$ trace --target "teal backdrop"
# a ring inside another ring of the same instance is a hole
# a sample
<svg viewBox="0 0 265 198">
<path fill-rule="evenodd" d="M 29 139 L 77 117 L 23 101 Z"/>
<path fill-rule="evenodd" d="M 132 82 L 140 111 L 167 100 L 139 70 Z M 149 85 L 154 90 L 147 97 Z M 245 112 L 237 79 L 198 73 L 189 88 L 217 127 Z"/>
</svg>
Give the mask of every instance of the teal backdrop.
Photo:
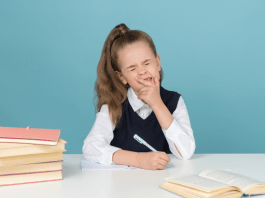
<svg viewBox="0 0 265 198">
<path fill-rule="evenodd" d="M 265 153 L 264 145 L 265 133 L 264 121 L 265 117 L 265 77 L 265 1 L 257 0 L 224 0 L 220 1 L 204 0 L 199 1 L 195 0 L 145 1 L 141 0 L 129 1 L 115 0 L 107 1 L 67 0 L 47 1 L 33 0 L 0 0 L 0 9 L 0 126 L 57 129 L 61 129 L 61 138 L 67 141 L 65 154 L 78 154 L 82 153 L 83 142 L 93 126 L 95 119 L 95 108 L 93 102 L 97 66 L 106 37 L 113 28 L 120 23 L 124 23 L 131 29 L 137 29 L 147 32 L 152 38 L 161 57 L 161 65 L 164 71 L 164 78 L 162 86 L 169 90 L 177 91 L 182 95 L 187 107 L 196 143 L 195 153 Z"/>
</svg>

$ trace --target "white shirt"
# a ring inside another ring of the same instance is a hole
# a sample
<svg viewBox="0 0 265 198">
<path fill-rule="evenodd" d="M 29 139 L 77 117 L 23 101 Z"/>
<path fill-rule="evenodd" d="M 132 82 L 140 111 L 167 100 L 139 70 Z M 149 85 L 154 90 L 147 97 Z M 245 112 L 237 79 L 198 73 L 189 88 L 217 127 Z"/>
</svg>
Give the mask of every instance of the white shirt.
<svg viewBox="0 0 265 198">
<path fill-rule="evenodd" d="M 84 141 L 84 144 L 82 149 L 84 158 L 93 160 L 100 163 L 108 165 L 113 164 L 112 157 L 114 152 L 121 148 L 109 145 L 114 136 L 113 132 L 115 128 L 109 117 L 108 106 L 107 104 L 104 104 L 96 115 L 96 119 L 94 124 L 90 132 Z M 195 140 L 193 135 L 193 131 L 191 127 L 187 109 L 184 101 L 180 95 L 180 97 L 176 109 L 172 115 L 174 119 L 173 121 L 167 130 L 161 128 L 168 142 L 170 150 L 177 158 L 184 160 L 188 160 L 194 153 L 196 145 L 195 144 Z M 145 103 L 138 99 L 132 88 L 130 87 L 127 92 L 128 100 L 133 109 L 142 119 L 146 119 L 152 112 L 152 109 Z M 175 147 L 175 144 L 183 157 L 183 159 L 179 154 Z M 136 140 L 135 143 L 139 143 Z"/>
</svg>

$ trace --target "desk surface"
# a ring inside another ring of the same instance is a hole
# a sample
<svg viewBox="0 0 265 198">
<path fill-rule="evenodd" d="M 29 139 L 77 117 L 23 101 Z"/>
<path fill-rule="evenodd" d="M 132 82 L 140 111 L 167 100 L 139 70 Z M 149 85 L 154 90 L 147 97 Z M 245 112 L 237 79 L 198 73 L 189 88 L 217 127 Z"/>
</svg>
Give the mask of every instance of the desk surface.
<svg viewBox="0 0 265 198">
<path fill-rule="evenodd" d="M 70 198 L 78 197 L 79 198 L 110 198 L 133 198 L 137 197 L 142 198 L 172 198 L 181 197 L 158 187 L 164 182 L 164 178 L 170 176 L 177 176 L 188 173 L 194 174 L 198 174 L 206 169 L 231 169 L 236 172 L 259 180 L 265 182 L 265 154 L 194 154 L 190 160 L 180 160 L 171 154 L 171 160 L 176 166 L 176 168 L 152 171 L 140 169 L 134 170 L 97 170 L 81 171 L 80 154 L 64 154 L 63 171 L 62 172 L 64 180 L 60 181 L 45 182 L 39 183 L 19 185 L 0 187 L 0 193 L 1 197 L 10 198 Z M 252 196 L 256 198 L 265 198 L 264 194 L 259 196 Z"/>
</svg>

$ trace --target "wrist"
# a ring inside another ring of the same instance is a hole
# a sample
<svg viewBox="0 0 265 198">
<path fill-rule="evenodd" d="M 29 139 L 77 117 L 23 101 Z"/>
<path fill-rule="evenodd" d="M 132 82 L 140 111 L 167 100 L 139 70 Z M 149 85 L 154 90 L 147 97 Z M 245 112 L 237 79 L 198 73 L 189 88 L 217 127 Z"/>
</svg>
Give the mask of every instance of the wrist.
<svg viewBox="0 0 265 198">
<path fill-rule="evenodd" d="M 162 108 L 164 104 L 161 98 L 160 100 L 155 103 L 154 105 L 150 106 L 150 107 L 153 111 L 157 111 L 156 110 L 161 108 L 161 106 Z"/>
<path fill-rule="evenodd" d="M 141 153 L 136 152 L 136 162 L 135 166 L 137 167 L 141 167 Z"/>
</svg>

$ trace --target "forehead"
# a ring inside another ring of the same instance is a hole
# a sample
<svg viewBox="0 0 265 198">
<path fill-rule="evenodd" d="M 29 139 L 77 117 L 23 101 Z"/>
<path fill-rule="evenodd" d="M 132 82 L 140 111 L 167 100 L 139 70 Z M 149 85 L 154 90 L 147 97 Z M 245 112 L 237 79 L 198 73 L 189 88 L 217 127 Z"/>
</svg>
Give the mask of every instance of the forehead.
<svg viewBox="0 0 265 198">
<path fill-rule="evenodd" d="M 137 63 L 137 64 L 148 58 L 153 58 L 153 54 L 149 46 L 146 42 L 137 42 L 135 43 L 126 45 L 122 50 L 121 49 L 118 56 L 119 58 L 119 62 L 121 63 L 122 67 L 124 67 Z"/>
</svg>

